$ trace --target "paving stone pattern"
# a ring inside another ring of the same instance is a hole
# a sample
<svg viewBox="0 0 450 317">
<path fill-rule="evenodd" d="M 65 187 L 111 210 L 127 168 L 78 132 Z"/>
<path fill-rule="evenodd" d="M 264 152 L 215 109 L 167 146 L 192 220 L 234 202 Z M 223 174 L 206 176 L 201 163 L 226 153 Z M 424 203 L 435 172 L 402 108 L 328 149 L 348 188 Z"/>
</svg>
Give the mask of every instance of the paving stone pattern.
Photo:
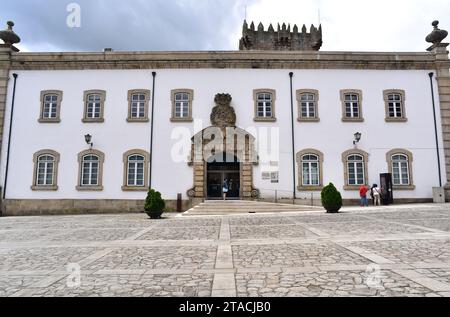
<svg viewBox="0 0 450 317">
<path fill-rule="evenodd" d="M 354 208 L 343 213 L 330 215 L 323 212 L 297 212 L 293 213 L 183 217 L 173 214 L 162 220 L 150 220 L 145 214 L 27 217 L 0 218 L 0 297 L 48 296 L 53 297 L 129 296 L 144 297 L 207 297 L 211 296 L 238 297 L 372 296 L 383 297 L 450 296 L 450 205 L 413 205 L 375 209 Z"/>
</svg>

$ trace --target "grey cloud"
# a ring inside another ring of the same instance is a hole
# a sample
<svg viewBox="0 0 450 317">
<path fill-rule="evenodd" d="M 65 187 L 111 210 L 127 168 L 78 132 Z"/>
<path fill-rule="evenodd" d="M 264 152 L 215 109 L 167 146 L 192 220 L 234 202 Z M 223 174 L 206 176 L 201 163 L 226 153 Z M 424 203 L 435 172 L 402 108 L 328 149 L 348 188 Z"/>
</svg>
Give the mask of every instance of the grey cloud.
<svg viewBox="0 0 450 317">
<path fill-rule="evenodd" d="M 2 11 L 0 15 L 0 24 L 5 26 L 6 20 L 14 20 L 16 33 L 21 36 L 23 45 L 33 51 L 38 51 L 43 49 L 61 51 L 99 51 L 106 47 L 111 47 L 117 50 L 172 50 L 237 49 L 238 39 L 229 39 L 240 29 L 244 13 L 244 6 L 259 2 L 259 0 L 134 0 L 76 0 L 72 1 L 50 0 L 8 0 L 2 2 Z M 77 3 L 81 6 L 81 28 L 69 28 L 66 24 L 68 13 L 66 9 L 67 5 L 72 2 Z"/>
</svg>

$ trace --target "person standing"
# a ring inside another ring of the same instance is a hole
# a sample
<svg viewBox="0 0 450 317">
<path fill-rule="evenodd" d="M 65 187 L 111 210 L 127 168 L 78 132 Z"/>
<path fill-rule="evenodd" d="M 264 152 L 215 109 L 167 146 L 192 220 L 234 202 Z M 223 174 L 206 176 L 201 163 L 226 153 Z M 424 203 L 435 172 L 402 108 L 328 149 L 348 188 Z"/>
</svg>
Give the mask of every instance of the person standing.
<svg viewBox="0 0 450 317">
<path fill-rule="evenodd" d="M 226 178 L 223 183 L 223 200 L 226 200 L 226 197 L 229 190 L 228 180 Z"/>
<path fill-rule="evenodd" d="M 378 186 L 375 184 L 371 187 L 370 191 L 370 195 L 372 200 L 372 204 L 375 206 L 375 201 L 374 192 L 374 188 Z"/>
<path fill-rule="evenodd" d="M 374 185 L 373 192 L 374 198 L 374 202 L 375 206 L 381 206 L 381 189 L 377 186 L 379 185 Z"/>
<path fill-rule="evenodd" d="M 361 202 L 361 207 L 365 207 L 364 206 L 368 207 L 367 193 L 369 189 L 367 186 L 363 185 L 362 185 L 359 190 Z"/>
</svg>

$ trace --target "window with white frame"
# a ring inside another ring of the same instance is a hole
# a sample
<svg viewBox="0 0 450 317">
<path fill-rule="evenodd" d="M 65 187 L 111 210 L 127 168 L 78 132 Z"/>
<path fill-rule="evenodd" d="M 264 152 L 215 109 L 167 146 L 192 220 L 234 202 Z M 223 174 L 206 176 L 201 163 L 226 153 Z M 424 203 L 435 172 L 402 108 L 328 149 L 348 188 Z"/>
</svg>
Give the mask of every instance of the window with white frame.
<svg viewBox="0 0 450 317">
<path fill-rule="evenodd" d="M 55 157 L 51 155 L 45 154 L 38 157 L 37 162 L 36 182 L 36 186 L 52 186 L 54 185 L 55 163 Z"/>
<path fill-rule="evenodd" d="M 58 106 L 59 104 L 58 95 L 54 94 L 48 94 L 44 96 L 44 101 L 42 115 L 42 119 L 53 119 L 57 118 L 58 114 Z"/>
<path fill-rule="evenodd" d="M 320 166 L 319 157 L 315 155 L 312 154 L 302 155 L 302 186 L 320 186 Z"/>
<path fill-rule="evenodd" d="M 98 156 L 94 155 L 87 155 L 82 158 L 82 169 L 81 182 L 81 186 L 98 186 L 99 184 L 99 169 L 100 159 Z"/>
<path fill-rule="evenodd" d="M 317 117 L 316 108 L 316 95 L 312 93 L 302 93 L 300 96 L 300 112 L 301 118 L 306 119 L 316 118 Z"/>
<path fill-rule="evenodd" d="M 131 119 L 141 119 L 146 118 L 146 103 L 147 101 L 146 94 L 142 93 L 135 93 L 131 95 Z"/>
<path fill-rule="evenodd" d="M 101 108 L 102 110 L 102 96 L 99 94 L 90 94 L 87 96 L 86 113 L 86 118 L 89 119 L 97 119 L 101 118 L 102 113 Z"/>
<path fill-rule="evenodd" d="M 391 157 L 392 162 L 392 166 L 393 184 L 399 186 L 406 186 L 410 185 L 410 178 L 409 161 L 408 156 L 407 156 L 403 154 L 396 154 Z"/>
<path fill-rule="evenodd" d="M 127 186 L 138 187 L 145 186 L 144 182 L 145 176 L 144 166 L 145 164 L 145 157 L 141 155 L 132 155 L 128 157 L 127 178 Z"/>
<path fill-rule="evenodd" d="M 40 116 L 38 120 L 41 123 L 60 123 L 60 112 L 61 104 L 63 97 L 63 92 L 58 90 L 47 90 L 45 91 L 41 91 L 40 102 L 41 103 L 40 110 Z"/>
<path fill-rule="evenodd" d="M 364 157 L 360 155 L 350 155 L 347 159 L 348 184 L 350 186 L 364 185 L 366 183 L 365 176 L 365 166 Z"/>
<path fill-rule="evenodd" d="M 185 92 L 178 92 L 180 93 L 175 93 L 175 118 L 183 119 L 184 118 L 189 118 L 190 116 L 190 98 L 189 93 Z"/>
<path fill-rule="evenodd" d="M 350 119 L 355 118 L 360 118 L 360 98 L 358 94 L 354 93 L 349 93 L 344 95 L 345 111 L 345 117 Z"/>
<path fill-rule="evenodd" d="M 401 94 L 394 93 L 392 94 L 388 94 L 387 99 L 388 97 L 388 107 L 389 117 L 392 118 L 401 118 L 403 117 L 402 104 L 403 103 Z"/>
<path fill-rule="evenodd" d="M 257 93 L 257 117 L 260 118 L 272 118 L 273 116 L 273 97 L 272 93 Z"/>
</svg>

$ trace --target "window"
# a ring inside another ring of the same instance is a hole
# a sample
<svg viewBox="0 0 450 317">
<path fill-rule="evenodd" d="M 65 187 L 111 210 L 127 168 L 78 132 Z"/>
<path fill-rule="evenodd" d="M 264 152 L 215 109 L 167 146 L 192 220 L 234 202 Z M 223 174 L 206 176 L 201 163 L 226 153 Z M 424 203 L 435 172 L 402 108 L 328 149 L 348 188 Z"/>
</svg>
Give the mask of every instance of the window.
<svg viewBox="0 0 450 317">
<path fill-rule="evenodd" d="M 91 149 L 83 152 L 78 155 L 79 164 L 80 164 L 79 180 L 77 190 L 95 191 L 99 191 L 103 190 L 102 181 L 103 166 L 104 158 L 104 154 L 99 151 Z"/>
<path fill-rule="evenodd" d="M 83 157 L 82 182 L 81 183 L 82 185 L 83 186 L 97 186 L 98 184 L 99 159 L 99 157 L 95 155 L 87 155 Z"/>
<path fill-rule="evenodd" d="M 318 103 L 319 95 L 317 90 L 297 90 L 297 98 L 299 110 L 298 122 L 316 122 L 320 121 L 318 114 Z"/>
<path fill-rule="evenodd" d="M 299 173 L 299 183 L 298 190 L 303 191 L 319 191 L 322 189 L 323 185 L 322 169 L 323 163 L 323 153 L 319 151 L 312 149 L 308 149 L 297 153 L 297 161 Z"/>
<path fill-rule="evenodd" d="M 392 173 L 392 178 L 394 189 L 401 190 L 413 190 L 416 188 L 413 184 L 411 165 L 412 165 L 413 156 L 411 152 L 406 150 L 400 149 L 396 149 L 387 153 L 387 160 L 390 173 Z"/>
<path fill-rule="evenodd" d="M 368 181 L 368 170 L 367 166 L 368 162 L 369 154 L 361 150 L 354 149 L 346 152 L 342 155 L 342 159 L 344 164 L 344 174 L 345 183 L 344 190 L 358 190 L 361 185 L 367 185 Z"/>
<path fill-rule="evenodd" d="M 363 185 L 367 182 L 365 182 L 364 171 L 364 159 L 362 156 L 358 155 L 352 155 L 348 157 L 348 185 Z"/>
<path fill-rule="evenodd" d="M 42 123 L 60 123 L 60 109 L 62 100 L 63 92 L 54 90 L 55 91 L 42 91 L 40 101 L 41 99 L 41 106 L 40 117 L 38 121 Z"/>
<path fill-rule="evenodd" d="M 146 191 L 148 188 L 149 158 L 149 154 L 142 150 L 132 150 L 127 152 L 123 155 L 124 167 L 124 184 L 122 188 L 125 191 Z"/>
<path fill-rule="evenodd" d="M 44 190 L 55 191 L 58 189 L 57 182 L 57 176 L 58 164 L 60 159 L 60 155 L 56 152 L 51 150 L 45 150 L 37 152 L 33 157 L 34 163 L 34 170 L 33 177 L 32 190 Z"/>
<path fill-rule="evenodd" d="M 85 107 L 84 114 L 83 122 L 89 123 L 90 122 L 104 122 L 104 105 L 106 97 L 106 92 L 99 90 L 92 90 L 90 91 L 85 91 L 84 96 Z"/>
<path fill-rule="evenodd" d="M 150 97 L 150 90 L 129 90 L 128 93 L 128 100 L 129 106 L 127 122 L 149 122 L 148 113 L 148 109 Z"/>
<path fill-rule="evenodd" d="M 363 122 L 364 120 L 362 114 L 362 91 L 358 90 L 341 90 L 341 96 L 343 116 L 342 121 L 347 122 Z"/>
<path fill-rule="evenodd" d="M 276 121 L 275 114 L 275 105 L 276 95 L 275 90 L 269 89 L 259 89 L 254 91 L 255 113 L 255 121 L 267 121 L 272 122 Z"/>
<path fill-rule="evenodd" d="M 402 90 L 385 90 L 383 93 L 384 97 L 386 112 L 386 122 L 406 122 L 407 120 L 405 113 L 405 92 Z"/>
<path fill-rule="evenodd" d="M 303 172 L 302 170 L 303 178 L 302 185 L 305 186 L 318 186 L 319 184 L 319 160 L 317 156 L 313 155 L 306 155 L 302 157 L 302 162 Z"/>
<path fill-rule="evenodd" d="M 192 116 L 192 108 L 193 96 L 194 92 L 190 89 L 178 89 L 176 90 L 172 90 L 171 94 L 172 106 L 172 117 L 171 122 L 189 122 L 193 121 Z"/>
</svg>

